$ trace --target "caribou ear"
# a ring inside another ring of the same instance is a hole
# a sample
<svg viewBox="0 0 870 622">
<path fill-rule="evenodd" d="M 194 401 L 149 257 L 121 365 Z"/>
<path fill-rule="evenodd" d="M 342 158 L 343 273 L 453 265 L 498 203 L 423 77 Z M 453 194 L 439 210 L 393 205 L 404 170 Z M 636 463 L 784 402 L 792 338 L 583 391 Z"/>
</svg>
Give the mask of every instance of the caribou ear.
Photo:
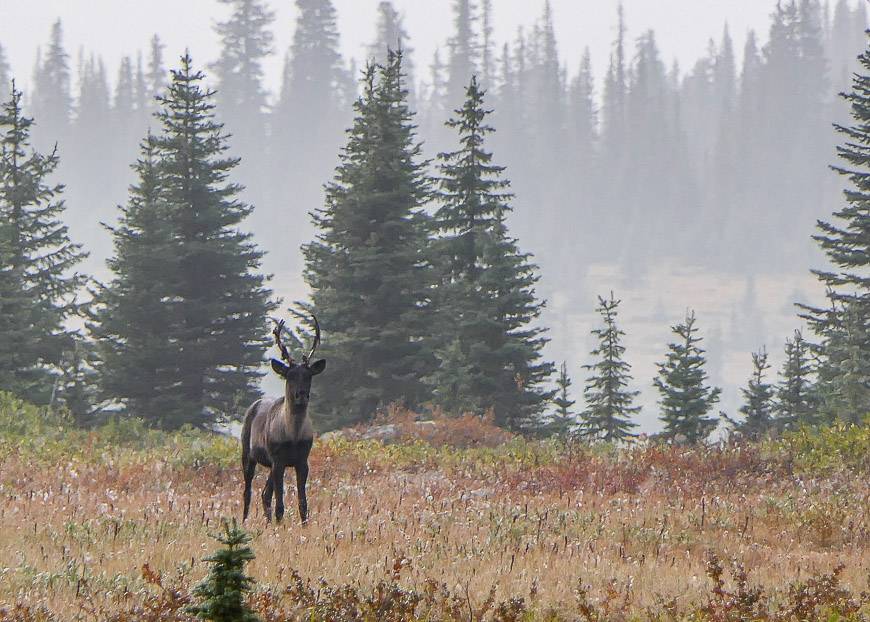
<svg viewBox="0 0 870 622">
<path fill-rule="evenodd" d="M 279 376 L 286 377 L 287 372 L 289 369 L 289 367 L 279 360 L 272 358 L 271 361 L 271 366 L 274 372 L 278 374 Z"/>
<path fill-rule="evenodd" d="M 312 375 L 316 375 L 321 373 L 325 370 L 326 366 L 326 359 L 320 359 L 309 366 Z"/>
</svg>

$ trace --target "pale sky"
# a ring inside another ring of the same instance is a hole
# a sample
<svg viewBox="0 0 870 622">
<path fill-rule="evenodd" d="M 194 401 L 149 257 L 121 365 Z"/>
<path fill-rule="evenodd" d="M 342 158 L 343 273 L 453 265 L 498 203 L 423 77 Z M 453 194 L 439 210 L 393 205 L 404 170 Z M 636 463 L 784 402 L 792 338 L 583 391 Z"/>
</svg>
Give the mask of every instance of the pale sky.
<svg viewBox="0 0 870 622">
<path fill-rule="evenodd" d="M 104 56 L 110 79 L 114 79 L 120 55 L 146 51 L 149 38 L 156 31 L 166 45 L 166 59 L 173 62 L 188 46 L 197 64 L 204 64 L 218 56 L 218 42 L 211 26 L 226 16 L 229 8 L 215 0 L 0 0 L 0 40 L 20 85 L 26 89 L 30 83 L 37 45 L 46 45 L 52 23 L 58 16 L 63 20 L 66 47 L 75 69 L 79 49 Z M 756 28 L 762 40 L 766 39 L 768 19 L 776 0 L 624 0 L 630 41 L 649 27 L 655 30 L 666 65 L 676 57 L 685 71 L 706 49 L 709 37 L 719 38 L 727 20 L 739 55 L 748 29 Z M 589 45 L 598 79 L 603 73 L 615 31 L 617 0 L 551 0 L 562 61 L 572 75 L 576 70 L 584 47 Z M 404 15 L 414 51 L 414 61 L 418 68 L 428 67 L 436 47 L 443 46 L 452 28 L 451 0 L 394 0 L 394 4 Z M 338 12 L 343 53 L 363 61 L 365 45 L 373 38 L 377 0 L 333 0 Z M 514 37 L 518 26 L 532 24 L 540 15 L 544 0 L 493 0 L 496 39 L 499 44 Z M 291 40 L 296 12 L 293 0 L 271 0 L 277 18 L 274 26 L 276 55 L 267 63 L 267 88 L 277 93 L 282 58 Z"/>
</svg>

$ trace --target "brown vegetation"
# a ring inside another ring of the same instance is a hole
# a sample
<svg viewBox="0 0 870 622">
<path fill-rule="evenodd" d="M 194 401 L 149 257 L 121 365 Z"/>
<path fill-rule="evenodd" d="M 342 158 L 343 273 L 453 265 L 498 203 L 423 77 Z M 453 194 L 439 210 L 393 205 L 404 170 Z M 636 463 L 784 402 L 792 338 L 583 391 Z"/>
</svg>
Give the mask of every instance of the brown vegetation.
<svg viewBox="0 0 870 622">
<path fill-rule="evenodd" d="M 250 521 L 257 558 L 247 570 L 259 582 L 251 603 L 265 620 L 304 619 L 333 620 L 605 619 L 660 618 L 805 620 L 836 613 L 844 619 L 867 619 L 870 606 L 870 493 L 865 460 L 847 469 L 805 469 L 788 446 L 734 446 L 694 449 L 654 446 L 612 450 L 515 439 L 493 448 L 482 442 L 466 449 L 415 441 L 385 445 L 379 442 L 336 439 L 317 443 L 311 455 L 310 524 L 267 526 L 257 508 Z M 104 450 L 92 432 L 89 451 L 73 452 L 59 465 L 44 462 L 36 445 L 22 450 L 0 441 L 0 620 L 186 620 L 191 587 L 207 570 L 201 560 L 215 545 L 208 534 L 218 528 L 221 517 L 240 514 L 240 473 L 227 440 L 206 440 L 193 461 L 175 458 L 192 440 L 147 449 L 121 446 Z"/>
</svg>

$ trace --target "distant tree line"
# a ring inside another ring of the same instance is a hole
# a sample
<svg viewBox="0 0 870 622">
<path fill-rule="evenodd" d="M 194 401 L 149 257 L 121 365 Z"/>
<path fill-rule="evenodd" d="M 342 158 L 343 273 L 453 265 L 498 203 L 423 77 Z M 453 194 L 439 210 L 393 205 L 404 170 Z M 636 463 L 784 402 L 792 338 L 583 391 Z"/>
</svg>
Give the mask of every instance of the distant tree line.
<svg viewBox="0 0 870 622">
<path fill-rule="evenodd" d="M 499 48 L 493 37 L 492 1 L 453 0 L 454 30 L 432 58 L 410 63 L 414 45 L 398 11 L 388 0 L 378 4 L 375 39 L 367 50 L 370 57 L 384 62 L 387 47 L 404 50 L 408 106 L 417 112 L 427 158 L 451 147 L 452 135 L 442 122 L 461 105 L 471 76 L 476 74 L 501 131 L 491 143 L 511 172 L 518 199 L 510 224 L 551 276 L 552 283 L 590 261 L 618 262 L 636 279 L 657 262 L 688 260 L 720 271 L 784 271 L 812 260 L 802 233 L 836 205 L 836 183 L 824 170 L 832 148 L 829 121 L 846 119 L 846 111 L 834 94 L 848 87 L 867 24 L 866 3 L 849 1 L 787 0 L 772 5 L 767 40 L 752 31 L 746 36 L 741 67 L 727 26 L 695 64 L 684 67 L 663 60 L 652 30 L 628 40 L 628 19 L 620 8 L 607 74 L 596 81 L 589 52 L 578 60 L 560 57 L 549 3 L 544 0 L 540 19 Z M 301 266 L 297 249 L 312 233 L 304 215 L 323 201 L 323 181 L 330 178 L 357 93 L 358 68 L 341 54 L 336 12 L 331 0 L 296 0 L 298 17 L 278 90 L 270 94 L 263 81 L 263 62 L 276 51 L 272 31 L 281 28 L 265 0 L 224 0 L 230 15 L 215 25 L 221 53 L 209 67 L 219 118 L 231 128 L 230 146 L 242 160 L 237 175 L 247 183 L 244 199 L 258 206 L 250 226 L 280 272 L 294 275 Z M 91 264 L 100 264 L 108 254 L 105 234 L 96 222 L 111 222 L 131 180 L 126 157 L 147 128 L 165 78 L 163 47 L 156 35 L 146 53 L 124 58 L 110 71 L 101 58 L 79 54 L 75 84 L 59 21 L 37 56 L 29 107 L 40 123 L 34 128 L 34 143 L 44 151 L 59 142 L 62 178 L 75 181 L 68 190 L 69 210 L 83 224 L 72 229 L 93 252 Z M 302 226 L 278 233 L 272 222 L 295 215 Z M 11 70 L 0 49 L 0 83 L 7 84 Z M 773 246 L 764 242 L 773 234 L 787 242 Z"/>
<path fill-rule="evenodd" d="M 358 88 L 348 81 L 337 54 L 327 63 L 330 89 L 341 87 L 354 114 L 322 207 L 313 211 L 314 239 L 302 246 L 311 298 L 293 306 L 301 322 L 316 311 L 325 330 L 324 355 L 330 359 L 330 387 L 315 399 L 324 429 L 366 421 L 380 408 L 397 401 L 415 409 L 431 403 L 452 413 L 492 411 L 498 424 L 521 433 L 576 433 L 595 440 L 620 441 L 632 437 L 638 408 L 617 320 L 618 299 L 599 298 L 600 325 L 584 391 L 586 408 L 575 416 L 566 367 L 562 367 L 555 392 L 548 387 L 555 367 L 541 358 L 547 336 L 537 322 L 543 305 L 535 290 L 540 271 L 512 234 L 514 197 L 505 170 L 492 156 L 500 145 L 489 119 L 503 118 L 485 105 L 485 67 L 461 65 L 475 58 L 469 4 L 457 1 L 457 34 L 451 41 L 448 65 L 454 73 L 471 69 L 458 106 L 443 116 L 442 150 L 429 161 L 418 138 L 403 51 L 388 48 L 380 62 L 366 64 Z M 236 416 L 255 395 L 267 338 L 266 317 L 280 305 L 261 270 L 260 238 L 244 231 L 257 212 L 234 177 L 242 163 L 263 174 L 263 167 L 238 158 L 251 134 L 236 143 L 226 130 L 220 102 L 236 102 L 234 80 L 256 86 L 257 66 L 227 52 L 212 68 L 230 93 L 211 90 L 187 53 L 167 80 L 162 74 L 162 48 L 155 38 L 147 74 L 140 65 L 130 81 L 132 109 L 152 113 L 139 127 L 136 179 L 117 217 L 106 218 L 115 249 L 107 263 L 111 278 L 82 291 L 86 278 L 76 271 L 85 255 L 64 226 L 63 187 L 49 181 L 60 161 L 56 151 L 30 147 L 33 120 L 22 112 L 22 94 L 11 81 L 0 122 L 0 386 L 39 403 L 63 403 L 82 424 L 95 420 L 100 404 L 162 427 L 205 426 Z M 767 384 L 767 352 L 753 354 L 754 372 L 744 392 L 743 419 L 729 420 L 736 433 L 754 438 L 800 424 L 843 420 L 859 423 L 870 410 L 867 267 L 870 262 L 867 153 L 870 101 L 870 52 L 865 50 L 849 96 L 853 122 L 836 127 L 846 138 L 838 149 L 851 185 L 834 223 L 819 222 L 815 238 L 835 268 L 815 271 L 829 292 L 829 308 L 801 308 L 818 341 L 807 343 L 799 332 L 786 345 L 787 358 L 779 385 Z M 719 420 L 712 413 L 720 390 L 709 385 L 693 312 L 677 325 L 656 379 L 665 438 L 693 443 L 707 438 Z M 317 59 L 335 44 L 334 14 L 328 2 L 299 1 L 302 16 L 286 74 L 294 81 L 312 65 L 294 68 L 293 59 L 305 53 Z M 251 37 L 245 49 L 267 51 L 269 12 L 255 0 L 233 0 L 233 19 L 219 27 L 225 42 Z M 306 108 L 288 91 L 287 139 L 312 131 L 323 115 Z M 58 25 L 40 68 L 58 84 L 69 78 Z M 814 2 L 779 4 L 775 16 L 790 33 L 813 10 Z M 621 25 L 606 92 L 626 79 Z M 89 96 L 102 100 L 100 61 L 87 60 L 83 74 L 95 77 Z M 402 39 L 404 30 L 383 2 L 381 31 Z M 551 29 L 541 27 L 538 55 L 556 49 Z M 293 215 L 271 222 L 278 235 L 295 226 Z M 58 138 L 76 143 L 63 125 L 47 123 Z M 629 72 L 636 80 L 649 79 L 648 67 Z M 43 113 L 65 101 L 45 98 Z M 645 217 L 637 211 L 626 222 L 635 227 Z M 793 121 L 791 134 L 801 134 L 806 126 Z M 263 101 L 263 92 L 253 89 L 249 101 Z M 653 55 L 652 36 L 643 45 Z"/>
</svg>

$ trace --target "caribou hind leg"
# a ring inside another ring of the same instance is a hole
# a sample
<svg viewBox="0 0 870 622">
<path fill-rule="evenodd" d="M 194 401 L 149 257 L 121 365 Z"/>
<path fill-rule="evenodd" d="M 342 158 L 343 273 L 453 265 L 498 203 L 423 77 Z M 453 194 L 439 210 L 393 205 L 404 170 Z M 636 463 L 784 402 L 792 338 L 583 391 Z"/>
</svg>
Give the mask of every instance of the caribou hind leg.
<svg viewBox="0 0 870 622">
<path fill-rule="evenodd" d="M 273 487 L 272 474 L 270 473 L 267 479 L 267 481 L 262 493 L 262 497 L 263 509 L 267 522 L 271 522 L 272 517 L 271 504 L 273 492 Z"/>
<path fill-rule="evenodd" d="M 247 519 L 249 512 L 252 490 L 252 481 L 254 477 L 256 469 L 256 462 L 252 460 L 248 460 L 243 465 L 244 486 L 243 501 L 243 521 Z"/>
</svg>

